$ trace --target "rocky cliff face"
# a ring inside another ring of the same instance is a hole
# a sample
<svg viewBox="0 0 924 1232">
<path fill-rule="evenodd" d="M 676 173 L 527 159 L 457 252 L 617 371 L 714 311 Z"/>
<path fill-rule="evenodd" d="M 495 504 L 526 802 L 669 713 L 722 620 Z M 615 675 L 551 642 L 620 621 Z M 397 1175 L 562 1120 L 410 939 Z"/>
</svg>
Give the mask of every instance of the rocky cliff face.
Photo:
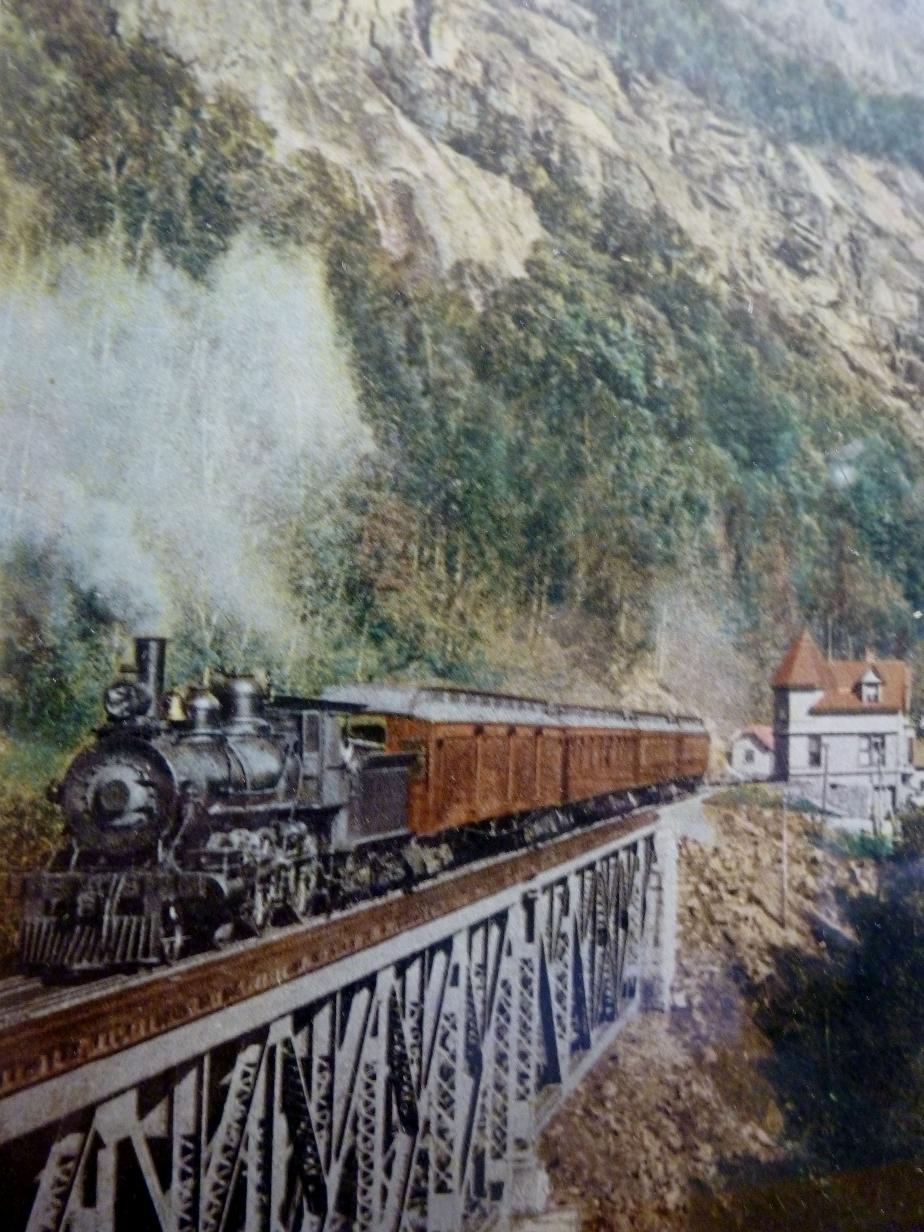
<svg viewBox="0 0 924 1232">
<path fill-rule="evenodd" d="M 544 229 L 517 172 L 526 157 L 580 183 L 592 198 L 613 186 L 646 211 L 660 207 L 703 253 L 705 277 L 753 313 L 772 313 L 786 327 L 809 337 L 917 419 L 924 402 L 924 179 L 913 170 L 838 150 L 787 144 L 711 110 L 679 85 L 617 70 L 603 49 L 594 14 L 568 0 L 254 0 L 244 6 L 236 0 L 117 0 L 121 30 L 148 33 L 180 56 L 210 91 L 230 87 L 243 93 L 277 132 L 278 155 L 289 160 L 300 150 L 316 150 L 351 172 L 362 195 L 374 206 L 385 246 L 430 272 L 446 271 L 461 261 L 490 283 L 517 275 Z M 851 0 L 765 6 L 760 0 L 725 0 L 769 45 L 831 61 L 858 80 L 882 89 L 918 88 L 924 59 L 924 3 Z"/>
<path fill-rule="evenodd" d="M 727 8 L 738 15 L 773 48 L 791 54 L 795 52 L 837 66 L 850 77 L 876 89 L 899 93 L 924 94 L 922 63 L 924 59 L 924 2 L 920 0 L 724 0 Z"/>
</svg>

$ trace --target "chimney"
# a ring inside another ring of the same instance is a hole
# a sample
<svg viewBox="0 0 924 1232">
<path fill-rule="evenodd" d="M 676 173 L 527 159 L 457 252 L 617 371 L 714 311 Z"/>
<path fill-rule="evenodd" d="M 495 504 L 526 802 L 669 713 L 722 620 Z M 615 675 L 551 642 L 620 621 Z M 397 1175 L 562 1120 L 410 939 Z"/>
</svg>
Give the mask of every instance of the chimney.
<svg viewBox="0 0 924 1232">
<path fill-rule="evenodd" d="M 158 718 L 160 701 L 165 689 L 165 650 L 167 639 L 156 637 L 136 637 L 135 642 L 135 662 L 138 681 L 147 689 L 151 699 L 146 717 Z"/>
</svg>

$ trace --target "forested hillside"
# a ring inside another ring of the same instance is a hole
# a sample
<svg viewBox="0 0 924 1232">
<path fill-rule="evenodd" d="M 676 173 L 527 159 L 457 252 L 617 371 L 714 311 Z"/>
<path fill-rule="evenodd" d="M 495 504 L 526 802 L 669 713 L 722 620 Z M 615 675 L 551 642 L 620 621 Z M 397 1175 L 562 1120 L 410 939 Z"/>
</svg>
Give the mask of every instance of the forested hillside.
<svg viewBox="0 0 924 1232">
<path fill-rule="evenodd" d="M 425 677 L 601 697 L 660 679 L 676 698 L 727 725 L 761 709 L 768 667 L 803 616 L 832 649 L 916 653 L 914 612 L 924 604 L 924 459 L 919 419 L 924 387 L 924 309 L 913 288 L 924 259 L 924 104 L 770 45 L 716 0 L 596 0 L 587 8 L 570 4 L 352 5 L 352 27 L 324 7 L 212 5 L 207 35 L 183 6 L 8 0 L 2 15 L 0 86 L 0 346 L 5 348 L 0 414 L 8 429 L 0 467 L 0 718 L 11 748 L 74 745 L 89 724 L 126 633 L 141 626 L 177 637 L 176 676 L 222 665 L 264 665 L 279 683 L 306 689 L 336 678 Z M 668 186 L 686 176 L 678 116 L 721 145 L 735 134 L 738 183 L 759 171 L 767 196 L 749 238 L 747 203 L 721 202 L 733 177 L 696 171 L 687 220 Z M 609 146 L 628 124 L 647 126 L 674 180 L 651 164 L 652 192 Z M 826 198 L 832 221 L 812 224 L 771 186 L 773 174 L 797 164 Z M 312 22 L 351 54 L 371 20 L 363 73 L 336 77 L 324 46 L 298 42 Z M 527 115 L 511 112 L 511 77 L 479 39 L 460 51 L 465 22 L 517 60 Z M 556 37 L 582 85 L 551 69 Z M 851 199 L 842 209 L 830 194 L 849 171 Z M 269 10 L 293 23 L 286 48 Z M 446 173 L 445 209 L 427 176 Z M 781 220 L 774 248 L 758 227 Z M 254 68 L 279 79 L 254 90 Z M 603 80 L 617 104 L 592 93 Z"/>
</svg>

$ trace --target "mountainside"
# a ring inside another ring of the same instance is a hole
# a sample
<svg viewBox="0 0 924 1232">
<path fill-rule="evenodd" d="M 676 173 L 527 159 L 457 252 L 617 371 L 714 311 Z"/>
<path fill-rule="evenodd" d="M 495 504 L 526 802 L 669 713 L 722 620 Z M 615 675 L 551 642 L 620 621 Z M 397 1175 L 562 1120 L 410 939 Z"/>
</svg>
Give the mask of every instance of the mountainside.
<svg viewBox="0 0 924 1232">
<path fill-rule="evenodd" d="M 727 9 L 737 14 L 777 52 L 798 52 L 805 57 L 832 64 L 852 78 L 872 89 L 898 93 L 922 94 L 921 59 L 924 54 L 924 4 L 919 0 L 882 0 L 878 4 L 864 0 L 823 0 L 819 3 L 803 3 L 798 0 L 773 0 L 770 4 L 756 0 L 726 0 Z"/>
<path fill-rule="evenodd" d="M 519 272 L 544 227 L 522 180 L 531 160 L 578 183 L 593 201 L 614 188 L 645 214 L 661 209 L 702 256 L 704 278 L 753 312 L 776 316 L 790 328 L 815 338 L 851 369 L 867 375 L 919 416 L 924 405 L 924 180 L 921 170 L 835 148 L 775 140 L 772 132 L 708 104 L 670 77 L 654 80 L 613 61 L 613 44 L 590 8 L 562 0 L 517 3 L 512 0 L 390 0 L 300 4 L 122 0 L 119 28 L 144 31 L 177 53 L 209 91 L 227 84 L 242 92 L 276 131 L 281 156 L 314 149 L 349 172 L 374 210 L 385 248 L 432 273 L 445 273 L 457 262 L 473 263 L 488 286 Z M 873 88 L 919 89 L 924 76 L 924 5 L 853 4 L 853 22 L 835 19 L 825 4 L 783 6 L 736 0 L 728 5 L 779 55 L 823 55 Z"/>
<path fill-rule="evenodd" d="M 570 695 L 697 707 L 724 731 L 765 709 L 767 672 L 795 627 L 806 617 L 829 648 L 917 655 L 924 584 L 924 112 L 921 2 L 763 4 L 755 0 L 382 0 L 118 1 L 107 8 L 84 1 L 6 0 L 0 11 L 0 358 L 8 359 L 0 403 L 8 444 L 0 464 L 0 722 L 68 744 L 94 719 L 98 687 L 132 626 L 173 633 L 177 677 L 226 664 L 263 664 L 291 688 L 366 676 L 431 677 Z"/>
</svg>

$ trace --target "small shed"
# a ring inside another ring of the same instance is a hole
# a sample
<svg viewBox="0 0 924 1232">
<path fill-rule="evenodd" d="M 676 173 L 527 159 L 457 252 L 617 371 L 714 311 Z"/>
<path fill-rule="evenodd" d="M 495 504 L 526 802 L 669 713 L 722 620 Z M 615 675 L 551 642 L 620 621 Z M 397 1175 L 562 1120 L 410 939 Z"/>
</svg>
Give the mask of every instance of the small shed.
<svg viewBox="0 0 924 1232">
<path fill-rule="evenodd" d="M 768 725 L 753 725 L 739 731 L 732 739 L 729 752 L 729 768 L 733 777 L 743 780 L 767 780 L 772 776 L 774 760 L 774 740 L 772 728 Z"/>
</svg>

